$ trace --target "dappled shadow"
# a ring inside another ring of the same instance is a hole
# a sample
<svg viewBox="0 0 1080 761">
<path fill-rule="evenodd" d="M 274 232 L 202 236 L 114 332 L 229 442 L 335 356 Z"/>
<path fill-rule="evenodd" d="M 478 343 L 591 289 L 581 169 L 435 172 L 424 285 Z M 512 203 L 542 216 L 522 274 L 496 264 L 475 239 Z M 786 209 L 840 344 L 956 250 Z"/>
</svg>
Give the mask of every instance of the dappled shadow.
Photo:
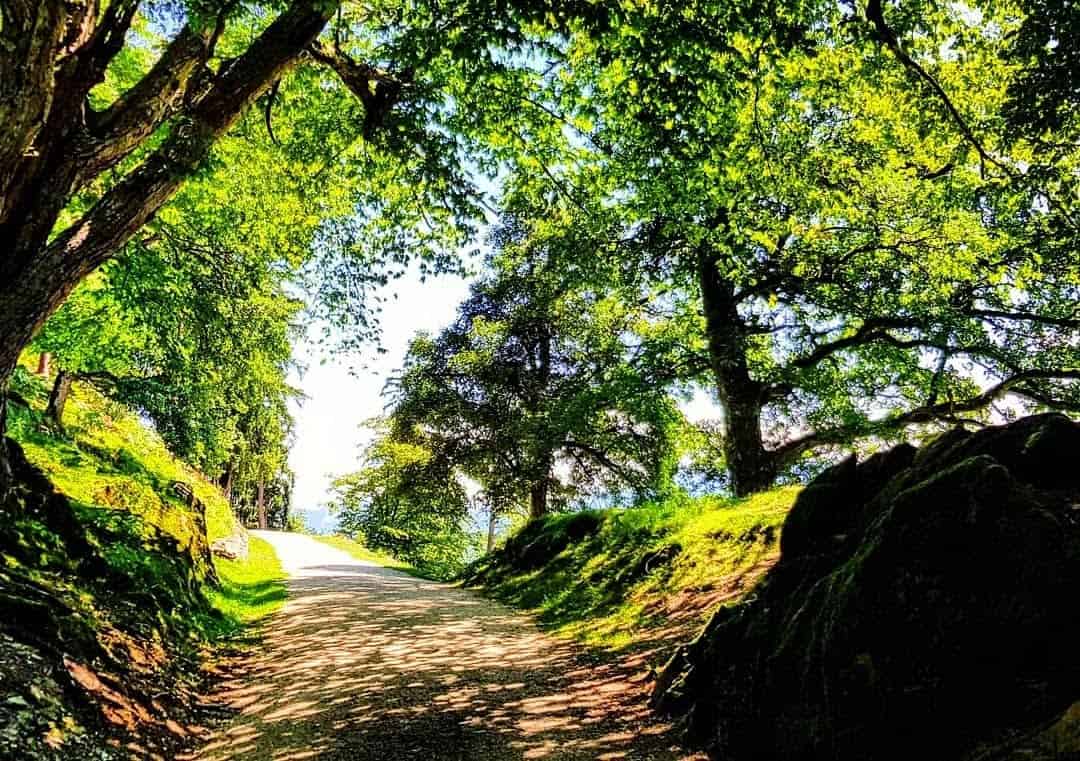
<svg viewBox="0 0 1080 761">
<path fill-rule="evenodd" d="M 592 661 L 574 646 L 540 633 L 529 619 L 466 591 L 352 560 L 320 544 L 316 549 L 296 543 L 301 537 L 282 537 L 282 558 L 293 573 L 287 604 L 269 625 L 263 651 L 256 656 L 245 679 L 229 688 L 227 698 L 243 713 L 204 750 L 205 761 L 225 759 L 344 759 L 382 761 L 399 758 L 457 759 L 475 761 L 510 759 L 672 759 L 693 758 L 675 747 L 668 727 L 655 721 L 645 705 L 645 684 L 633 682 L 625 665 Z M 327 559 L 325 564 L 305 565 L 296 558 L 304 553 Z"/>
</svg>

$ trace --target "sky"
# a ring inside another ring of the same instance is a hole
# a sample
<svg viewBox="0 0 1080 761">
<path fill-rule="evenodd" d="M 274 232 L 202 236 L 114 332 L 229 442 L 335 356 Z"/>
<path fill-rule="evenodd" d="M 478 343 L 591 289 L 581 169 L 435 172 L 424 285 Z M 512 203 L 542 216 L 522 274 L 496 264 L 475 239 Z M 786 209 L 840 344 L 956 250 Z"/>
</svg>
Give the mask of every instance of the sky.
<svg viewBox="0 0 1080 761">
<path fill-rule="evenodd" d="M 327 523 L 324 506 L 328 498 L 329 485 L 333 477 L 356 469 L 361 449 L 370 438 L 371 432 L 363 428 L 363 422 L 382 414 L 385 403 L 381 393 L 387 378 L 400 368 L 410 339 L 419 330 L 436 332 L 452 321 L 457 305 L 468 296 L 469 281 L 459 276 L 448 275 L 428 278 L 422 283 L 418 273 L 413 271 L 386 286 L 381 321 L 385 354 L 377 354 L 373 348 L 357 356 L 333 359 L 306 342 L 297 346 L 293 354 L 308 369 L 292 380 L 302 389 L 306 399 L 294 405 L 295 437 L 289 460 L 296 479 L 291 510 L 304 512 L 313 529 L 325 528 Z M 364 369 L 349 371 L 363 363 Z"/>
</svg>

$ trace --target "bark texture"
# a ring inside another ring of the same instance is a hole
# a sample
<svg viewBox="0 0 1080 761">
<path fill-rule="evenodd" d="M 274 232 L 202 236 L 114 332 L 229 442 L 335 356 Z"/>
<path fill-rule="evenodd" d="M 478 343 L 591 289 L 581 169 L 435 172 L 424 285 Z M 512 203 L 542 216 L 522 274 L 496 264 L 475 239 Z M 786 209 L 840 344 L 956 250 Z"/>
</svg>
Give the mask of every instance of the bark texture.
<svg viewBox="0 0 1080 761">
<path fill-rule="evenodd" d="M 265 488 L 263 479 L 260 478 L 257 487 L 257 497 L 256 501 L 258 528 L 265 531 L 268 527 L 268 520 L 265 499 Z"/>
<path fill-rule="evenodd" d="M 698 252 L 698 275 L 707 332 L 709 361 L 724 414 L 724 434 L 723 449 L 732 489 L 737 496 L 743 496 L 769 488 L 776 477 L 778 468 L 777 458 L 764 446 L 761 430 L 761 415 L 766 393 L 762 384 L 751 377 L 746 360 L 747 339 L 746 324 L 739 315 L 734 285 L 720 273 L 715 259 L 707 248 Z"/>
<path fill-rule="evenodd" d="M 530 487 L 529 498 L 529 518 L 534 519 L 542 517 L 547 514 L 548 490 L 548 478 L 545 477 L 535 483 Z"/>
<path fill-rule="evenodd" d="M 95 0 L 80 2 L 5 2 L 0 45 L 0 122 L 6 126 L 0 138 L 0 328 L 0 386 L 5 385 L 23 348 L 81 280 L 117 252 L 173 195 L 206 158 L 215 140 L 224 134 L 261 94 L 300 60 L 334 11 L 336 3 L 294 0 L 237 59 L 213 72 L 207 65 L 225 23 L 223 17 L 201 26 L 188 25 L 167 45 L 156 64 L 141 81 L 105 110 L 93 111 L 87 98 L 91 89 L 103 80 L 108 64 L 122 48 L 138 6 L 138 0 L 115 0 L 102 12 Z M 81 218 L 50 240 L 55 224 L 75 193 L 135 151 L 166 123 L 173 124 L 163 143 L 101 197 Z"/>
<path fill-rule="evenodd" d="M 61 369 L 57 374 L 49 397 L 45 413 L 46 417 L 59 426 L 63 426 L 63 416 L 67 401 L 72 387 L 73 377 Z"/>
</svg>

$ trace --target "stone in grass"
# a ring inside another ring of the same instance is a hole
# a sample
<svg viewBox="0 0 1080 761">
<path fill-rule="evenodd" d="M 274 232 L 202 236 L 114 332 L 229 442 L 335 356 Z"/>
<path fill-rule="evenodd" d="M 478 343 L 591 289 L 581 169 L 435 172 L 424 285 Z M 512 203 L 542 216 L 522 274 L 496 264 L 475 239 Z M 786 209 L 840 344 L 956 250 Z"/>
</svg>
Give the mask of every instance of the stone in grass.
<svg viewBox="0 0 1080 761">
<path fill-rule="evenodd" d="M 248 536 L 246 531 L 239 530 L 230 536 L 216 540 L 212 543 L 210 548 L 211 552 L 214 556 L 229 560 L 246 560 L 249 552 Z"/>
</svg>

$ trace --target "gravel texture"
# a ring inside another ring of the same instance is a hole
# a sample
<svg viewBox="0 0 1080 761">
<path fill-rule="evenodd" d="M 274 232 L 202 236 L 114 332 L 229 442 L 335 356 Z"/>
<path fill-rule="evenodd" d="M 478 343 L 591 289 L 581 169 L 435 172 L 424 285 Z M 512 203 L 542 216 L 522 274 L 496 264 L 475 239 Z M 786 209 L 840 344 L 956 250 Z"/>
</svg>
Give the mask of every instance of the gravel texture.
<svg viewBox="0 0 1080 761">
<path fill-rule="evenodd" d="M 219 732 L 197 757 L 201 761 L 336 759 L 355 761 L 410 759 L 493 761 L 524 759 L 642 759 L 669 761 L 705 758 L 679 749 L 669 726 L 658 721 L 646 708 L 647 686 L 640 663 L 597 658 L 576 645 L 541 633 L 529 618 L 463 589 L 417 578 L 356 559 L 303 535 L 255 532 L 273 544 L 290 576 L 288 602 L 268 624 L 264 643 L 241 678 L 226 686 L 224 698 L 241 711 L 235 720 Z"/>
</svg>

